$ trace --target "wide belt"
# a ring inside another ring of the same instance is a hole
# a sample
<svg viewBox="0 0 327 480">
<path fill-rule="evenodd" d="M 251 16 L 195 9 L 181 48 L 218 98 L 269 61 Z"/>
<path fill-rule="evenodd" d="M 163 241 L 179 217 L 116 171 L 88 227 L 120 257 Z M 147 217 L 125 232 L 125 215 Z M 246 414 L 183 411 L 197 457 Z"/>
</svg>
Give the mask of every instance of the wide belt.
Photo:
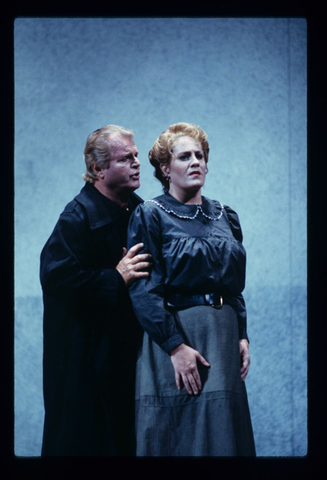
<svg viewBox="0 0 327 480">
<path fill-rule="evenodd" d="M 167 306 L 171 308 L 188 308 L 188 307 L 204 305 L 211 306 L 215 308 L 221 308 L 223 305 L 223 298 L 221 294 L 214 292 L 216 293 L 212 293 L 200 295 L 189 295 L 177 294 L 169 295 L 166 301 Z"/>
</svg>

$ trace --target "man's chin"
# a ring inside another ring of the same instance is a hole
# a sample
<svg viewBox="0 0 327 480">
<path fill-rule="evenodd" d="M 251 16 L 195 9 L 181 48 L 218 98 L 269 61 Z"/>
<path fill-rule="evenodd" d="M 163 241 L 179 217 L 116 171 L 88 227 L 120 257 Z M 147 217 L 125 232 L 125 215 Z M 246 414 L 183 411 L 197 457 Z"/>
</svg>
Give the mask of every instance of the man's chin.
<svg viewBox="0 0 327 480">
<path fill-rule="evenodd" d="M 126 193 L 130 194 L 131 193 L 138 189 L 139 187 L 140 189 L 140 182 L 138 181 L 134 181 L 131 185 L 130 183 L 126 189 L 125 188 Z"/>
<path fill-rule="evenodd" d="M 130 187 L 134 190 L 133 191 L 139 188 L 140 188 L 141 185 L 139 180 L 132 182 L 135 184 Z"/>
</svg>

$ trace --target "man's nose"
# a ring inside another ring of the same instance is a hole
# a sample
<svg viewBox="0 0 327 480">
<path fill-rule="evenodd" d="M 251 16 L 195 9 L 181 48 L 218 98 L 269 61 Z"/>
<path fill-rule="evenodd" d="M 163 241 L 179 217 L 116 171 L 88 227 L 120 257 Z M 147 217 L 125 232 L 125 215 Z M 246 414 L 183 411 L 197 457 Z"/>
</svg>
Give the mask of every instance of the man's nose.
<svg viewBox="0 0 327 480">
<path fill-rule="evenodd" d="M 132 166 L 135 167 L 139 167 L 140 165 L 141 164 L 139 159 L 134 154 L 133 159 Z"/>
</svg>

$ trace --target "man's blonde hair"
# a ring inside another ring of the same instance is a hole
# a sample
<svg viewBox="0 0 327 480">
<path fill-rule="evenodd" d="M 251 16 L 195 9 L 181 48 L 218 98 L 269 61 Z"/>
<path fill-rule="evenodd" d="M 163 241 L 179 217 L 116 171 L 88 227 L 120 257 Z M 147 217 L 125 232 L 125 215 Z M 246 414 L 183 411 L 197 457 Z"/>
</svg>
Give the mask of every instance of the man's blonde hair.
<svg viewBox="0 0 327 480">
<path fill-rule="evenodd" d="M 84 180 L 93 184 L 97 179 L 93 171 L 93 166 L 96 165 L 100 167 L 106 166 L 109 162 L 112 156 L 111 145 L 111 140 L 115 141 L 120 137 L 128 137 L 130 138 L 134 136 L 134 132 L 132 131 L 116 125 L 108 125 L 96 130 L 89 135 L 88 135 L 84 152 L 84 158 L 86 166 L 86 172 L 83 176 Z"/>
</svg>

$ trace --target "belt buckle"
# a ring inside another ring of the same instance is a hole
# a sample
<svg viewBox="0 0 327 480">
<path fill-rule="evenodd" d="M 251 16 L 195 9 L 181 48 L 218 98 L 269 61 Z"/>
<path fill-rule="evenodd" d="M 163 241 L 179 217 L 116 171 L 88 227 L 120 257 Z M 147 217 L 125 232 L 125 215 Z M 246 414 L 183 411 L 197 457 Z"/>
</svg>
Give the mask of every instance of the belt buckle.
<svg viewBox="0 0 327 480">
<path fill-rule="evenodd" d="M 220 304 L 218 305 L 214 303 L 211 303 L 211 298 L 212 294 L 206 294 L 204 295 L 206 303 L 214 308 L 221 309 L 223 305 L 223 298 L 220 294 Z"/>
</svg>

